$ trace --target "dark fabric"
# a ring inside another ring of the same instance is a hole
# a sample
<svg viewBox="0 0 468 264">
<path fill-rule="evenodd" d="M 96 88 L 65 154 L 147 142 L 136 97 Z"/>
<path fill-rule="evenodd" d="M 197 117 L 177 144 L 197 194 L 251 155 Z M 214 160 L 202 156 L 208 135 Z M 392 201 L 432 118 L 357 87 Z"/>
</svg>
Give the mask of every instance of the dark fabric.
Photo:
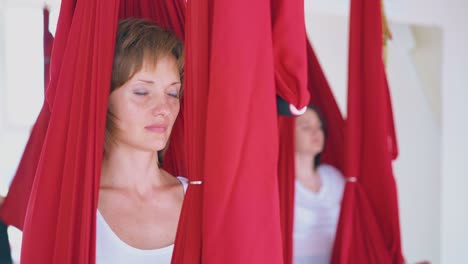
<svg viewBox="0 0 468 264">
<path fill-rule="evenodd" d="M 49 12 L 48 8 L 44 8 L 43 11 L 43 20 L 44 18 L 43 27 L 43 42 L 44 64 L 44 92 L 48 84 L 50 76 L 49 69 L 50 62 L 53 45 L 53 36 L 49 30 Z"/>
<path fill-rule="evenodd" d="M 5 225 L 1 220 L 0 223 L 0 264 L 11 264 L 12 262 L 11 251 L 7 230 L 7 225 Z"/>
</svg>

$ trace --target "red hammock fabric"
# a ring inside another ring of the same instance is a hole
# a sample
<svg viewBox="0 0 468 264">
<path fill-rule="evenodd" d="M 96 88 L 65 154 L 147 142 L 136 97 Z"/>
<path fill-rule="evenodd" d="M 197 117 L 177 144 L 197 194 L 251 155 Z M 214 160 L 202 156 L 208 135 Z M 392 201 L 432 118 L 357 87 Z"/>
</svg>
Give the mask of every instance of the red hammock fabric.
<svg viewBox="0 0 468 264">
<path fill-rule="evenodd" d="M 204 102 L 208 98 L 209 58 L 209 37 L 208 10 L 207 1 L 199 1 L 195 4 L 190 0 L 187 5 L 185 31 L 185 64 L 184 83 L 185 87 L 183 100 L 185 133 L 185 156 L 177 155 L 169 156 L 170 150 L 165 158 L 172 161 L 185 159 L 187 164 L 187 174 L 190 181 L 204 181 L 204 175 L 203 168 L 204 164 L 206 120 L 206 112 L 207 106 Z M 202 203 L 204 186 L 200 184 L 191 184 L 186 193 L 180 218 L 172 260 L 172 264 L 187 263 L 201 263 L 202 253 L 202 236 L 203 232 L 202 223 Z M 171 146 L 177 142 L 171 141 Z M 175 127 L 173 133 L 177 133 Z"/>
<path fill-rule="evenodd" d="M 273 45 L 275 68 L 275 74 L 277 94 L 282 98 L 299 109 L 307 105 L 310 97 L 307 84 L 308 74 L 306 38 L 304 11 L 304 2 L 301 0 L 271 0 L 273 33 Z M 294 192 L 294 118 L 281 116 L 278 119 L 279 138 L 278 176 L 280 209 L 280 219 L 282 240 L 283 256 L 283 263 L 288 264 L 292 263 L 293 257 L 293 244 Z"/>
<path fill-rule="evenodd" d="M 280 194 L 281 224 L 281 228 L 283 240 L 283 244 L 284 264 L 292 263 L 293 259 L 293 235 L 294 213 L 295 176 L 295 166 L 294 162 L 295 152 L 295 143 L 294 139 L 295 133 L 295 118 L 286 116 L 279 116 L 278 120 L 279 128 L 279 150 L 278 173 L 278 178 Z"/>
<path fill-rule="evenodd" d="M 209 96 L 206 105 L 206 129 L 203 168 L 204 185 L 203 202 L 203 240 L 202 263 L 283 263 L 278 200 L 277 164 L 278 144 L 275 92 L 275 74 L 273 51 L 276 43 L 271 27 L 270 1 L 254 1 L 197 1 L 197 8 L 206 8 L 200 13 L 207 14 L 207 19 L 190 17 L 202 25 L 208 25 L 208 29 L 201 32 L 209 37 L 205 43 L 209 43 L 208 51 L 210 59 L 207 63 Z M 299 98 L 301 86 L 295 86 L 288 81 L 278 89 L 290 89 L 289 93 Z M 295 98 L 285 98 L 291 102 L 300 102 L 305 99 Z M 299 73 L 295 72 L 298 76 L 290 79 L 306 80 Z M 188 47 L 198 44 L 187 38 Z M 284 76 L 277 72 L 276 80 Z M 190 27 L 194 20 L 188 20 L 187 23 Z M 304 52 L 304 48 L 293 51 Z M 305 37 L 304 31 L 298 36 Z M 277 54 L 286 55 L 283 51 Z M 191 11 L 189 5 L 188 18 Z"/>
<path fill-rule="evenodd" d="M 386 80 L 382 54 L 381 1 L 351 0 L 349 63 L 348 110 L 346 133 L 346 146 L 345 175 L 349 180 L 346 186 L 343 201 L 332 263 L 403 263 L 403 258 L 401 250 L 397 196 L 397 192 L 392 170 L 392 158 L 396 156 L 397 151 L 388 88 Z"/>
<path fill-rule="evenodd" d="M 284 93 L 286 99 L 300 107 L 307 101 L 301 81 L 305 79 L 300 72 L 284 72 L 274 67 L 288 64 L 276 58 L 286 55 L 285 42 L 274 41 L 272 30 L 291 35 L 281 23 L 286 23 L 279 11 L 273 12 L 270 1 L 264 0 L 253 5 L 251 1 L 198 1 L 192 4 L 187 36 L 194 43 L 188 45 L 186 81 L 186 108 L 183 115 L 191 117 L 183 127 L 186 131 L 186 152 L 172 141 L 166 157 L 166 166 L 189 176 L 190 180 L 204 180 L 204 185 L 191 185 L 185 199 L 173 263 L 193 263 L 198 259 L 205 263 L 283 263 L 277 173 L 278 143 L 275 93 Z M 107 101 L 117 21 L 118 17 L 137 16 L 149 17 L 172 29 L 183 38 L 183 1 L 125 1 L 109 0 L 95 1 L 63 0 L 53 51 L 50 83 L 47 90 L 43 110 L 36 124 L 37 136 L 32 135 L 7 200 L 22 201 L 27 208 L 2 208 L 3 215 L 14 219 L 19 227 L 25 214 L 21 263 L 95 263 L 95 219 Z M 175 163 L 177 156 L 186 153 L 186 163 Z M 275 77 L 282 85 L 275 90 Z M 306 64 L 296 60 L 299 70 Z M 272 12 L 280 18 L 272 21 Z M 306 49 L 291 51 L 300 54 Z M 196 84 L 190 93 L 190 83 Z M 29 203 L 24 193 L 30 193 Z M 245 19 L 240 24 L 238 17 Z"/>
<path fill-rule="evenodd" d="M 47 89 L 46 102 L 51 111 L 50 119 L 42 148 L 24 224 L 23 241 L 21 259 L 21 263 L 94 263 L 95 253 L 95 219 L 100 170 L 107 103 L 112 65 L 118 7 L 116 1 L 107 0 L 103 1 L 63 1 L 54 44 L 51 68 L 51 81 Z"/>
<path fill-rule="evenodd" d="M 204 237 L 203 242 L 202 263 L 283 263 L 280 224 L 280 213 L 277 174 L 278 142 L 276 112 L 275 81 L 270 31 L 269 5 L 268 1 L 236 1 L 226 0 L 213 2 L 212 32 L 211 36 L 209 93 L 210 97 L 207 103 L 207 116 L 205 158 L 204 168 L 205 176 L 203 201 L 204 207 L 203 227 Z"/>
<path fill-rule="evenodd" d="M 276 85 L 277 94 L 285 100 L 299 109 L 307 105 L 310 97 L 307 88 L 307 67 L 306 34 L 304 12 L 304 1 L 300 0 L 271 0 L 271 5 L 272 34 L 275 69 Z M 252 21 L 252 24 L 261 20 L 256 21 Z"/>
</svg>

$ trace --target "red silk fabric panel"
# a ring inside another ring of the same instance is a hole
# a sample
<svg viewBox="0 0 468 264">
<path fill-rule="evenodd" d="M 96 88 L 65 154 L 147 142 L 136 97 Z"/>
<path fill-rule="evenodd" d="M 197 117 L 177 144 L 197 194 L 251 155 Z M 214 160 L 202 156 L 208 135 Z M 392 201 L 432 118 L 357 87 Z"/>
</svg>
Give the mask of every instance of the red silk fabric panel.
<svg viewBox="0 0 468 264">
<path fill-rule="evenodd" d="M 394 155 L 394 150 L 389 142 L 389 137 L 393 132 L 390 102 L 382 54 L 382 21 L 380 1 L 351 0 L 351 7 L 349 63 L 348 104 L 346 135 L 346 146 L 345 173 L 346 177 L 355 177 L 356 182 L 347 182 L 344 195 L 340 219 L 334 251 L 333 263 L 403 263 L 401 248 L 396 184 L 393 175 L 391 162 Z"/>
<path fill-rule="evenodd" d="M 295 175 L 295 164 L 294 160 L 295 154 L 295 118 L 283 116 L 279 116 L 278 120 L 279 128 L 279 153 L 278 172 L 280 200 L 281 218 L 283 245 L 284 264 L 293 263 L 293 235 L 294 213 Z"/>
<path fill-rule="evenodd" d="M 184 129 L 186 146 L 185 153 L 187 168 L 187 175 L 190 181 L 204 181 L 205 177 L 204 167 L 206 139 L 206 124 L 207 106 L 209 75 L 209 34 L 210 30 L 208 1 L 204 0 L 192 1 L 187 2 L 185 33 L 186 44 L 185 51 L 184 109 L 183 113 L 185 118 Z M 186 263 L 191 264 L 201 263 L 202 253 L 202 238 L 204 231 L 202 227 L 203 211 L 203 192 L 205 188 L 204 184 L 190 184 L 186 193 L 178 227 L 174 251 L 171 263 L 176 264 Z M 174 159 L 181 159 L 184 157 L 178 156 Z"/>
<path fill-rule="evenodd" d="M 299 109 L 307 105 L 309 101 L 309 95 L 307 87 L 307 65 L 306 36 L 304 12 L 304 0 L 271 0 L 272 18 L 272 34 L 276 83 L 277 94 L 285 100 Z"/>
<path fill-rule="evenodd" d="M 283 263 L 278 177 L 278 123 L 276 113 L 275 61 L 275 48 L 285 54 L 280 41 L 272 42 L 273 36 L 288 33 L 284 28 L 273 33 L 271 1 L 260 1 L 253 4 L 249 1 L 207 1 L 192 2 L 192 12 L 187 15 L 190 22 L 185 37 L 194 42 L 187 45 L 187 60 L 185 108 L 181 112 L 189 118 L 179 118 L 166 156 L 165 167 L 175 174 L 187 175 L 191 181 L 204 180 L 204 185 L 190 185 L 186 195 L 176 241 L 173 263 L 193 263 L 198 260 L 208 263 Z M 95 223 L 106 111 L 117 19 L 130 16 L 147 17 L 173 30 L 183 39 L 183 6 L 180 1 L 170 7 L 174 1 L 166 1 L 167 8 L 152 1 L 83 1 L 63 0 L 52 57 L 51 76 L 43 112 L 35 125 L 39 128 L 37 140 L 31 137 L 33 147 L 26 149 L 22 162 L 28 163 L 27 179 L 22 188 L 32 187 L 24 226 L 22 263 L 95 263 Z M 289 92 L 288 99 L 302 105 L 304 92 Z M 284 87 L 296 89 L 289 81 L 283 81 Z M 18 213 L 15 222 L 21 223 L 22 215 Z M 300 73 L 292 79 L 303 80 Z M 48 243 L 38 243 L 46 238 Z"/>
<path fill-rule="evenodd" d="M 46 103 L 50 109 L 50 118 L 36 171 L 23 229 L 23 241 L 21 259 L 21 263 L 95 263 L 95 224 L 101 160 L 103 147 L 105 119 L 113 57 L 118 6 L 118 1 L 105 0 L 103 1 L 63 1 L 55 40 L 51 68 L 51 81 L 46 93 Z"/>
<path fill-rule="evenodd" d="M 275 81 L 270 8 L 270 1 L 226 0 L 209 1 L 207 6 L 211 8 L 210 56 L 209 67 L 209 96 L 207 101 L 206 138 L 204 169 L 203 220 L 203 240 L 202 263 L 212 264 L 219 263 L 283 263 L 280 222 L 280 216 L 277 171 L 278 147 L 278 128 L 276 112 Z"/>
</svg>

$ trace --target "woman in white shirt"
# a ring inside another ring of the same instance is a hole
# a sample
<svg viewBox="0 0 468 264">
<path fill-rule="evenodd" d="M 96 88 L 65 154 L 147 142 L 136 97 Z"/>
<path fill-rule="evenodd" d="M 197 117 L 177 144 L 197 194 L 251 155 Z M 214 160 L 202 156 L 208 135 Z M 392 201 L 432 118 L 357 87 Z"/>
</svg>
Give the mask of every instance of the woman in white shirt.
<svg viewBox="0 0 468 264">
<path fill-rule="evenodd" d="M 130 18 L 122 21 L 118 25 L 107 117 L 104 154 L 102 165 L 97 217 L 96 263 L 170 263 L 181 209 L 187 182 L 185 178 L 173 176 L 159 167 L 158 155 L 166 148 L 172 128 L 180 109 L 180 97 L 182 93 L 183 61 L 183 45 L 174 34 L 160 28 L 150 21 L 141 19 Z"/>
<path fill-rule="evenodd" d="M 321 264 L 330 263 L 336 229 L 338 221 L 341 203 L 344 187 L 344 179 L 341 173 L 335 167 L 325 164 L 320 164 L 320 155 L 324 146 L 326 135 L 326 128 L 322 118 L 318 111 L 313 106 L 309 106 L 305 114 L 296 118 L 295 137 L 295 173 L 296 178 L 294 231 L 293 235 L 294 243 L 294 264 Z"/>
</svg>

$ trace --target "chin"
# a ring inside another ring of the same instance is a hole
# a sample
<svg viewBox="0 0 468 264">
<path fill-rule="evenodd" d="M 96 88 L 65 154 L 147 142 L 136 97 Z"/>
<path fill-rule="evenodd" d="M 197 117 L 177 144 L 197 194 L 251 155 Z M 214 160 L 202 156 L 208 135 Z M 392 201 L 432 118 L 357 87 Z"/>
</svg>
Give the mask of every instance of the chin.
<svg viewBox="0 0 468 264">
<path fill-rule="evenodd" d="M 147 143 L 139 144 L 139 148 L 145 151 L 152 152 L 157 152 L 163 150 L 166 146 L 166 142 L 145 142 Z"/>
</svg>

